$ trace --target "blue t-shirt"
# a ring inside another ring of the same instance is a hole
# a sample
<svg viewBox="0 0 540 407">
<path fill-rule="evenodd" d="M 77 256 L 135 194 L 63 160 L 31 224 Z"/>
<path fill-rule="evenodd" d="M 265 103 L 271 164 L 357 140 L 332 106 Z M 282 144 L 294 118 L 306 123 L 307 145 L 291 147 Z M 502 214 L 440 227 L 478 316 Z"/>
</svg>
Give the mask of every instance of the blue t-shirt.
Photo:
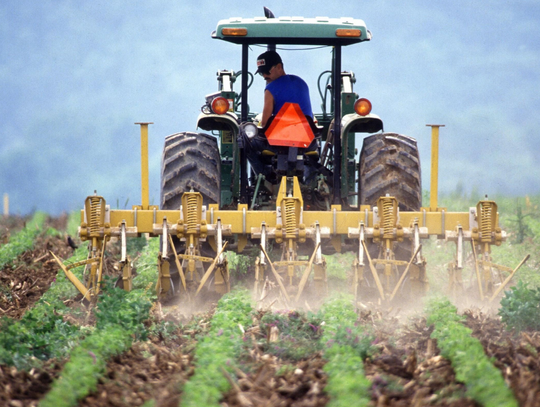
<svg viewBox="0 0 540 407">
<path fill-rule="evenodd" d="M 266 85 L 265 90 L 268 90 L 272 95 L 275 101 L 274 106 L 273 115 L 276 115 L 284 104 L 288 102 L 298 104 L 305 115 L 313 117 L 308 86 L 304 80 L 295 75 L 284 75 Z"/>
</svg>

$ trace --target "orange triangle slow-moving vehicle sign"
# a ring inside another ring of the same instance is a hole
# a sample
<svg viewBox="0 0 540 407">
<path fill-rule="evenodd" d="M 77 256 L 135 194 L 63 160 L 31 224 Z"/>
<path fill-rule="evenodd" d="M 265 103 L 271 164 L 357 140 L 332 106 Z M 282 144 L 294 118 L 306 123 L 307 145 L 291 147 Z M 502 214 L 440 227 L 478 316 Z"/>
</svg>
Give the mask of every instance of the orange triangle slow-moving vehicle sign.
<svg viewBox="0 0 540 407">
<path fill-rule="evenodd" d="M 295 103 L 286 102 L 281 108 L 265 133 L 269 144 L 273 146 L 282 146 L 306 148 L 310 145 L 314 138 L 314 134 L 308 122 L 299 105 Z"/>
</svg>

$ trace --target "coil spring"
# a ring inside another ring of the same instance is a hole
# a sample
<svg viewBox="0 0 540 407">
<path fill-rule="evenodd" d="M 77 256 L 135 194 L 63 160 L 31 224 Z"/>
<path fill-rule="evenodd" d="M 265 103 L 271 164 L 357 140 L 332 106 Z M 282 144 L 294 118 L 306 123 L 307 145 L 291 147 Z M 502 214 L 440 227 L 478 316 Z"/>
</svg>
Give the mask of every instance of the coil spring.
<svg viewBox="0 0 540 407">
<path fill-rule="evenodd" d="M 392 232 L 394 227 L 395 221 L 393 214 L 393 199 L 385 197 L 382 202 L 382 218 L 381 225 L 383 229 L 385 235 Z"/>
<path fill-rule="evenodd" d="M 490 240 L 491 235 L 492 213 L 493 208 L 490 202 L 481 202 L 481 208 L 480 227 L 480 231 L 482 235 L 482 239 L 483 241 L 487 239 Z"/>
<path fill-rule="evenodd" d="M 89 226 L 91 234 L 95 233 L 99 233 L 101 214 L 101 207 L 100 202 L 102 198 L 94 196 L 90 198 L 90 209 Z"/>
<path fill-rule="evenodd" d="M 189 194 L 187 198 L 187 220 L 186 224 L 187 228 L 187 232 L 190 233 L 196 232 L 197 222 L 197 194 Z"/>
<path fill-rule="evenodd" d="M 285 228 L 287 237 L 294 237 L 296 230 L 296 221 L 295 200 L 293 199 L 284 199 L 285 207 Z"/>
</svg>

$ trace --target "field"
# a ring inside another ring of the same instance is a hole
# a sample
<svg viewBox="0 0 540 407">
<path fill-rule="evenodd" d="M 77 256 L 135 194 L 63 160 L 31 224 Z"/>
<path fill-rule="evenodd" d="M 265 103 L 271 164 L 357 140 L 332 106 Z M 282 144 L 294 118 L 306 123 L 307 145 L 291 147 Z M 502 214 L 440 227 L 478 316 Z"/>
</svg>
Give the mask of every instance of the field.
<svg viewBox="0 0 540 407">
<path fill-rule="evenodd" d="M 52 218 L 38 212 L 25 218 L 13 217 L 0 219 L 0 406 L 31 406 L 419 406 L 540 406 L 540 308 L 540 260 L 537 255 L 540 242 L 540 196 L 518 198 L 492 197 L 498 203 L 503 228 L 510 233 L 508 241 L 492 253 L 496 262 L 515 267 L 528 252 L 532 257 L 518 273 L 509 291 L 493 306 L 473 301 L 467 294 L 458 299 L 447 296 L 448 274 L 446 264 L 452 260 L 454 247 L 435 240 L 424 242 L 431 288 L 430 295 L 403 306 L 390 308 L 369 302 L 356 307 L 347 288 L 352 257 L 344 254 L 327 257 L 331 293 L 319 309 L 281 309 L 253 298 L 247 286 L 251 273 L 247 257 L 230 255 L 235 288 L 218 301 L 198 305 L 195 311 L 182 306 L 157 304 L 154 291 L 159 240 L 133 239 L 128 248 L 135 267 L 134 290 L 128 293 L 114 287 L 119 248 L 114 242 L 107 247 L 107 276 L 99 302 L 87 306 L 54 261 L 49 251 L 70 263 L 86 258 L 86 246 L 76 238 L 77 215 Z M 477 200 L 456 193 L 440 198 L 449 210 L 465 210 Z M 79 248 L 68 245 L 67 236 L 71 236 Z"/>
</svg>

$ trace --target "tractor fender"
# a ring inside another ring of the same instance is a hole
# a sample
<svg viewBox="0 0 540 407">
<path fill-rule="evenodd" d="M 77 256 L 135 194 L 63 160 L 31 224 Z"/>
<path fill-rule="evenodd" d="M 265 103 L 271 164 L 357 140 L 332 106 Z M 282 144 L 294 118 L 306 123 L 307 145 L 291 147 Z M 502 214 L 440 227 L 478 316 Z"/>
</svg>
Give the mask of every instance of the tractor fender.
<svg viewBox="0 0 540 407">
<path fill-rule="evenodd" d="M 356 133 L 375 133 L 379 131 L 383 130 L 383 122 L 378 116 L 374 114 L 370 114 L 365 116 L 361 116 L 355 113 L 344 115 L 341 122 L 342 126 L 341 133 L 342 137 L 351 132 Z"/>
<path fill-rule="evenodd" d="M 198 116 L 196 128 L 200 128 L 206 131 L 219 130 L 230 131 L 234 133 L 234 134 L 238 134 L 238 118 L 235 114 L 231 112 L 227 112 L 226 114 L 220 115 L 212 113 L 208 114 L 202 113 Z"/>
</svg>

